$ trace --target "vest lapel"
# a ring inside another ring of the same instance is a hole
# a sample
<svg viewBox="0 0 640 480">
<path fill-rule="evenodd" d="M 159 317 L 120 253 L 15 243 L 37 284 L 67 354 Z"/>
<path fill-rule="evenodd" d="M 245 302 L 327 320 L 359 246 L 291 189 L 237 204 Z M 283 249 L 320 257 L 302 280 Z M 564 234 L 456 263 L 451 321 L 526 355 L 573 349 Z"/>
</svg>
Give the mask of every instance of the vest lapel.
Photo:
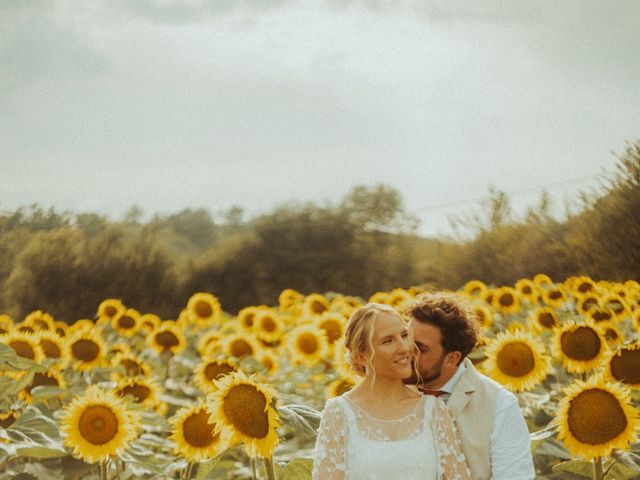
<svg viewBox="0 0 640 480">
<path fill-rule="evenodd" d="M 456 384 L 447 404 L 451 414 L 455 420 L 468 402 L 470 394 L 474 391 L 477 379 L 475 370 L 471 362 L 467 359 L 464 360 L 466 369 Z"/>
</svg>

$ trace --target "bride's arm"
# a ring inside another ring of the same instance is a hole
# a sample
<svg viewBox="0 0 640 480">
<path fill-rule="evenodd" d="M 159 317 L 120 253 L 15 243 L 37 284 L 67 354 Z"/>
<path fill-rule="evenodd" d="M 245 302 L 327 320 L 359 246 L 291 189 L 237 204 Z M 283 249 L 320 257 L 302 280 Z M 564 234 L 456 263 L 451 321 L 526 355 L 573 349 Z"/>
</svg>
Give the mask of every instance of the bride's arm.
<svg viewBox="0 0 640 480">
<path fill-rule="evenodd" d="M 312 480 L 341 480 L 345 479 L 346 466 L 345 461 L 345 431 L 347 427 L 345 415 L 337 399 L 330 399 L 326 404 L 322 414 L 317 436 L 313 457 L 313 465 Z"/>
<path fill-rule="evenodd" d="M 465 458 L 458 435 L 456 426 L 445 403 L 436 398 L 432 413 L 432 429 L 438 453 L 439 464 L 442 474 L 441 479 L 446 480 L 471 480 L 471 474 L 466 462 Z"/>
</svg>

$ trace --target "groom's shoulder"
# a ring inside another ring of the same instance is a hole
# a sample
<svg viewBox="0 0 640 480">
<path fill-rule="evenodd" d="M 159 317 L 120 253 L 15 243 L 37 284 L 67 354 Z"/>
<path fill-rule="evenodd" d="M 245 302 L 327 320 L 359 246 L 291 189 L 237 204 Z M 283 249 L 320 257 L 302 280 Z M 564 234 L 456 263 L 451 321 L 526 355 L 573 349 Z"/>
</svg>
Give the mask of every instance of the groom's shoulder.
<svg viewBox="0 0 640 480">
<path fill-rule="evenodd" d="M 510 393 L 505 387 L 491 378 L 484 374 L 480 372 L 472 365 L 467 365 L 467 370 L 468 374 L 472 377 L 477 388 L 481 388 L 490 391 L 503 394 L 505 393 Z"/>
</svg>

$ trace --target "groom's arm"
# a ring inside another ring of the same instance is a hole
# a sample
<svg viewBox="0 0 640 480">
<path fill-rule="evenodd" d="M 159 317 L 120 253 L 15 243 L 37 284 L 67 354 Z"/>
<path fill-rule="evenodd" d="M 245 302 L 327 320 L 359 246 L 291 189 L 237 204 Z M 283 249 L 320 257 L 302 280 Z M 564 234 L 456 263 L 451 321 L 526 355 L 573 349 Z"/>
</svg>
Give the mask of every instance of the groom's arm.
<svg viewBox="0 0 640 480">
<path fill-rule="evenodd" d="M 501 389 L 496 400 L 490 447 L 492 480 L 531 480 L 535 478 L 535 470 L 531 453 L 531 443 L 528 429 L 516 397 L 506 389 Z"/>
</svg>

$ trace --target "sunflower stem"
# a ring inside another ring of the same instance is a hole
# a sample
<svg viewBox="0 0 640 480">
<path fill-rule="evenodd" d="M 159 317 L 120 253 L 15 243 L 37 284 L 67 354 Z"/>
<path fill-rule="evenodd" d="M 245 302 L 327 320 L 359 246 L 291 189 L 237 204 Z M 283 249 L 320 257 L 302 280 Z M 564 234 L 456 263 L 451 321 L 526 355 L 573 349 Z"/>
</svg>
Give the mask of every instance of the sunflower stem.
<svg viewBox="0 0 640 480">
<path fill-rule="evenodd" d="M 275 480 L 275 471 L 274 466 L 273 457 L 268 458 L 264 457 L 263 460 L 267 477 L 268 480 Z"/>
<path fill-rule="evenodd" d="M 602 459 L 601 457 L 596 457 L 598 458 L 593 459 L 593 468 L 594 474 L 593 476 L 594 480 L 603 480 L 604 478 L 604 474 L 603 470 Z"/>
<path fill-rule="evenodd" d="M 256 462 L 256 458 L 252 457 L 250 459 L 250 463 L 252 471 L 252 480 L 256 480 L 258 479 L 257 475 Z"/>
<path fill-rule="evenodd" d="M 105 461 L 100 463 L 100 476 L 101 480 L 108 480 L 107 462 Z"/>
</svg>

